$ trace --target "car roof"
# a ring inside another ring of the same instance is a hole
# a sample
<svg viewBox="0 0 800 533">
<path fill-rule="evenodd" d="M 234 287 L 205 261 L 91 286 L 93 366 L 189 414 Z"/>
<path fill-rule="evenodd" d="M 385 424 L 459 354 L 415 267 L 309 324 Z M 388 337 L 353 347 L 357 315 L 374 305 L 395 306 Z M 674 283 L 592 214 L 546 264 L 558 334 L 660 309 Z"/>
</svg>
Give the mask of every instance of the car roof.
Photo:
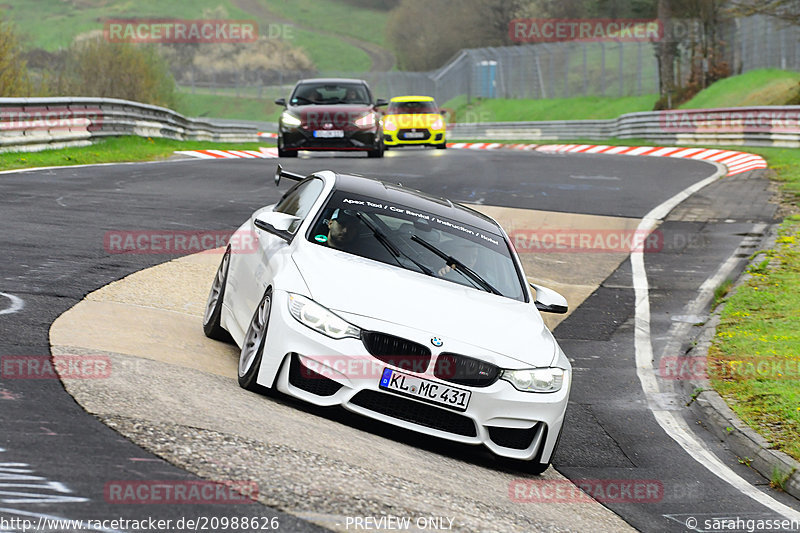
<svg viewBox="0 0 800 533">
<path fill-rule="evenodd" d="M 312 78 L 310 79 L 302 79 L 298 81 L 296 85 L 307 83 L 361 83 L 359 84 L 367 85 L 366 81 L 362 79 L 346 78 Z"/>
<path fill-rule="evenodd" d="M 431 195 L 399 184 L 356 175 L 335 173 L 334 191 L 344 191 L 395 203 L 465 224 L 468 224 L 481 230 L 495 234 L 501 234 L 498 224 L 491 218 L 473 209 L 453 202 L 447 199 Z"/>
<path fill-rule="evenodd" d="M 405 96 L 397 96 L 390 99 L 390 102 L 404 102 L 425 101 L 434 101 L 434 98 L 429 96 L 407 95 Z"/>
</svg>

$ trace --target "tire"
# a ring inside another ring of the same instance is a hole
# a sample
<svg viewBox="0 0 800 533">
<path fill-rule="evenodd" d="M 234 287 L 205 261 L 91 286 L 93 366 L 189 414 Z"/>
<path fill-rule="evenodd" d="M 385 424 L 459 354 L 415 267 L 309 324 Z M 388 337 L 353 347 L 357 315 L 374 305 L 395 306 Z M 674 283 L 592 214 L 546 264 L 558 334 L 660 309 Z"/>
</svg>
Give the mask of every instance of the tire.
<svg viewBox="0 0 800 533">
<path fill-rule="evenodd" d="M 229 246 L 225 252 L 215 275 L 206 305 L 206 310 L 204 314 L 203 327 L 204 332 L 207 337 L 215 340 L 224 341 L 230 341 L 232 336 L 221 326 L 220 321 L 224 297 L 231 254 L 231 249 Z"/>
<path fill-rule="evenodd" d="M 551 465 L 553 459 L 557 451 L 563 431 L 564 423 L 563 421 L 549 460 L 547 463 L 543 463 L 539 462 L 543 449 L 541 450 L 533 460 L 524 464 L 522 469 L 527 473 L 534 475 L 539 475 L 545 472 Z M 544 435 L 545 439 L 546 435 Z"/>
<path fill-rule="evenodd" d="M 294 150 L 290 151 L 283 148 L 283 138 L 279 137 L 277 141 L 278 155 L 281 158 L 296 158 L 298 155 L 298 151 Z"/>
<path fill-rule="evenodd" d="M 367 152 L 369 158 L 382 158 L 384 155 L 384 146 L 382 142 L 382 140 L 375 150 L 371 150 Z"/>
<path fill-rule="evenodd" d="M 252 392 L 261 392 L 265 389 L 256 382 L 261 365 L 267 332 L 272 302 L 272 290 L 268 287 L 256 308 L 242 344 L 238 367 L 238 382 L 241 387 Z"/>
<path fill-rule="evenodd" d="M 444 142 L 435 146 L 437 147 L 435 148 L 440 149 L 446 149 L 447 147 L 446 142 Z"/>
</svg>

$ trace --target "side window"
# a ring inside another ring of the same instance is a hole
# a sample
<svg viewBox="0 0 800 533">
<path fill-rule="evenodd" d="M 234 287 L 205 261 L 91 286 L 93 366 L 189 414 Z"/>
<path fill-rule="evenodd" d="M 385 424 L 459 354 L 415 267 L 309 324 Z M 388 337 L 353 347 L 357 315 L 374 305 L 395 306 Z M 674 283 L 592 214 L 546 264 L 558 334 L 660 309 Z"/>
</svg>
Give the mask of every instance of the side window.
<svg viewBox="0 0 800 533">
<path fill-rule="evenodd" d="M 295 233 L 302 222 L 308 214 L 311 208 L 323 189 L 324 184 L 322 180 L 318 178 L 309 178 L 296 185 L 293 189 L 289 190 L 275 207 L 275 211 L 292 215 L 298 217 L 298 220 L 292 223 L 288 230 L 291 233 Z"/>
</svg>

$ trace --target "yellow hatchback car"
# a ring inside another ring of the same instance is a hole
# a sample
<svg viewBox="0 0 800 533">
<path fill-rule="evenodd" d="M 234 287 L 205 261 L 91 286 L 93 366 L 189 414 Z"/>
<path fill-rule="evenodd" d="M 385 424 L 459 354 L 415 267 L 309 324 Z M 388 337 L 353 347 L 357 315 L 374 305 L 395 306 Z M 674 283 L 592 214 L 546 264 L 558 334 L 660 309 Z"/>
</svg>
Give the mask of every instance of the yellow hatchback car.
<svg viewBox="0 0 800 533">
<path fill-rule="evenodd" d="M 384 144 L 385 148 L 410 145 L 429 145 L 441 149 L 446 149 L 446 126 L 444 118 L 433 98 L 426 96 L 399 96 L 391 99 L 384 114 L 383 122 Z"/>
</svg>

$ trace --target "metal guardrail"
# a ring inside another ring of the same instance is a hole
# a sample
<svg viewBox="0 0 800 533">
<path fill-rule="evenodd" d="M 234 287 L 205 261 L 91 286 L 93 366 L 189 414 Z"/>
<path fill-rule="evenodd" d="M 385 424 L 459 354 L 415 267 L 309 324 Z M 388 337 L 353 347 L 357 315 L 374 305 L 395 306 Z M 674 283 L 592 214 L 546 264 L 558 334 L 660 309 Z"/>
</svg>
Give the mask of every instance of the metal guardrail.
<svg viewBox="0 0 800 533">
<path fill-rule="evenodd" d="M 132 135 L 147 137 L 162 137 L 180 140 L 202 140 L 224 142 L 259 142 L 258 132 L 270 123 L 240 122 L 227 120 L 188 118 L 169 109 L 120 99 L 83 97 L 60 97 L 56 98 L 0 98 L 0 152 L 15 151 L 36 151 L 51 148 L 88 145 L 95 139 L 107 136 Z"/>
<path fill-rule="evenodd" d="M 680 110 L 628 113 L 616 119 L 604 120 L 549 121 L 535 122 L 455 123 L 448 131 L 448 140 L 527 140 L 531 141 L 589 139 L 598 140 L 614 138 L 629 139 L 641 139 L 658 143 L 685 144 L 770 146 L 794 148 L 800 147 L 800 106 L 762 106 L 756 107 Z"/>
</svg>

